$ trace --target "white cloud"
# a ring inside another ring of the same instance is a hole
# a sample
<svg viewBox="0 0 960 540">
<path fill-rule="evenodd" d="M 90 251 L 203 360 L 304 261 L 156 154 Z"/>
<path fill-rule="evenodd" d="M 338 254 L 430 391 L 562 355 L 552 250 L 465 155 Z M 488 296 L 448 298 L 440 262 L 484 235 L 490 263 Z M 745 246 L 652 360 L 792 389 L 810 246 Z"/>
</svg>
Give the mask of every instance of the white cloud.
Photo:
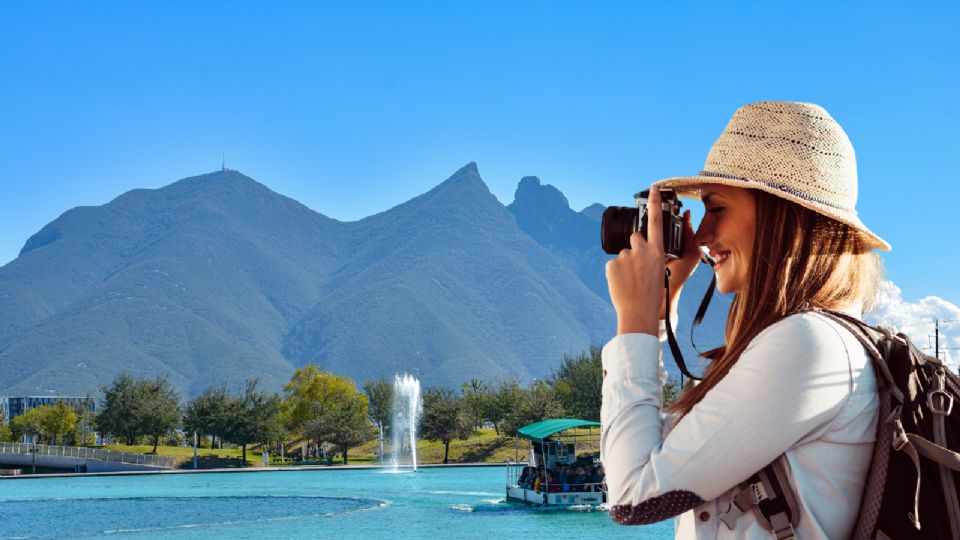
<svg viewBox="0 0 960 540">
<path fill-rule="evenodd" d="M 934 319 L 940 320 L 940 334 L 939 343 L 941 360 L 945 358 L 955 371 L 960 363 L 960 307 L 936 296 L 928 296 L 914 303 L 903 301 L 901 290 L 891 281 L 883 281 L 879 302 L 875 308 L 866 314 L 865 318 L 868 323 L 885 325 L 906 334 L 916 346 L 928 354 L 934 355 Z"/>
</svg>

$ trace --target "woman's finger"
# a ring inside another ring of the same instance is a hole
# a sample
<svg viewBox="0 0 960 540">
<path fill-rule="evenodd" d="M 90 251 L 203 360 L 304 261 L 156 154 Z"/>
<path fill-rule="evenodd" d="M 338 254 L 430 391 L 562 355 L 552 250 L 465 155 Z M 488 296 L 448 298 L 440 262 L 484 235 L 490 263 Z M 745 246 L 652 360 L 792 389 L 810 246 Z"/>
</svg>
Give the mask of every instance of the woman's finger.
<svg viewBox="0 0 960 540">
<path fill-rule="evenodd" d="M 659 188 L 655 186 L 651 186 L 648 202 L 648 207 L 647 242 L 662 252 L 663 251 L 662 200 Z"/>
</svg>

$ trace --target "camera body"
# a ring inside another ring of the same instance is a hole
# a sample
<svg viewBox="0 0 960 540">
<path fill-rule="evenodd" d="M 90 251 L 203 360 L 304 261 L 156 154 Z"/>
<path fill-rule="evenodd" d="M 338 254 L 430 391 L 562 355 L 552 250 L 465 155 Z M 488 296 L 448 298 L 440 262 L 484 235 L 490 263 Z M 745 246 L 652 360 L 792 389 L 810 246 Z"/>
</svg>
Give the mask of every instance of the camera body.
<svg viewBox="0 0 960 540">
<path fill-rule="evenodd" d="M 630 248 L 630 236 L 638 230 L 643 237 L 647 238 L 647 229 L 649 206 L 649 189 L 634 195 L 636 207 L 608 207 L 603 213 L 601 227 L 601 244 L 606 253 L 615 255 L 624 249 Z M 673 189 L 662 188 L 660 192 L 662 201 L 662 215 L 664 250 L 668 257 L 674 259 L 681 257 L 683 250 L 682 242 L 683 236 L 683 220 L 679 213 L 682 205 Z"/>
</svg>

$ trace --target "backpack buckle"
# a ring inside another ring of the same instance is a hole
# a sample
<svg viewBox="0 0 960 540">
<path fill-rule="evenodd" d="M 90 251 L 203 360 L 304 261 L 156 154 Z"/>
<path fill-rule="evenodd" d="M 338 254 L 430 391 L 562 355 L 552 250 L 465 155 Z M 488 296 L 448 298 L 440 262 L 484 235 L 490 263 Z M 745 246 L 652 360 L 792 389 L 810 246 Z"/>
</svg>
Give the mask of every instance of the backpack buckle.
<svg viewBox="0 0 960 540">
<path fill-rule="evenodd" d="M 900 419 L 896 419 L 894 422 L 893 438 L 892 445 L 895 450 L 898 451 L 902 450 L 909 442 L 907 435 Z"/>
<path fill-rule="evenodd" d="M 935 389 L 927 393 L 927 403 L 929 408 L 933 413 L 944 416 L 947 416 L 951 413 L 953 405 L 953 397 L 945 391 L 940 389 Z M 942 395 L 942 399 L 938 402 L 943 406 L 937 406 L 938 401 L 934 399 L 934 398 Z"/>
<path fill-rule="evenodd" d="M 750 495 L 752 503 L 755 505 L 759 504 L 762 501 L 769 499 L 770 497 L 763 483 L 764 482 L 757 482 L 749 485 Z"/>
<path fill-rule="evenodd" d="M 784 512 L 771 516 L 770 520 L 772 531 L 777 540 L 797 540 L 797 536 L 794 528 Z"/>
<path fill-rule="evenodd" d="M 944 390 L 946 386 L 945 375 L 943 367 L 938 366 L 934 371 L 933 382 L 933 389 L 927 392 L 927 404 L 929 409 L 934 413 L 943 416 L 948 416 L 952 410 L 953 402 L 953 397 Z M 938 406 L 934 398 L 942 396 L 940 402 L 942 406 Z"/>
</svg>

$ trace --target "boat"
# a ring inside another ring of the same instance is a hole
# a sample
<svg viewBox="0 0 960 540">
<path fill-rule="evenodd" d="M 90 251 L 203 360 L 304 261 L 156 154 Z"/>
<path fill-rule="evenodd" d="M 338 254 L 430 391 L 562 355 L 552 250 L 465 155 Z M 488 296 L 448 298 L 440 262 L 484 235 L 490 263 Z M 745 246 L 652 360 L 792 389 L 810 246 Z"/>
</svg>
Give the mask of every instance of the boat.
<svg viewBox="0 0 960 540">
<path fill-rule="evenodd" d="M 607 502 L 606 486 L 602 477 L 602 467 L 599 461 L 600 422 L 586 420 L 563 418 L 543 420 L 520 428 L 516 436 L 516 459 L 507 466 L 506 489 L 506 501 L 545 507 L 566 507 L 578 505 L 600 506 Z M 520 462 L 521 439 L 529 447 L 527 463 Z M 596 471 L 597 476 L 591 475 L 586 478 L 575 474 L 579 467 L 584 471 Z"/>
</svg>

